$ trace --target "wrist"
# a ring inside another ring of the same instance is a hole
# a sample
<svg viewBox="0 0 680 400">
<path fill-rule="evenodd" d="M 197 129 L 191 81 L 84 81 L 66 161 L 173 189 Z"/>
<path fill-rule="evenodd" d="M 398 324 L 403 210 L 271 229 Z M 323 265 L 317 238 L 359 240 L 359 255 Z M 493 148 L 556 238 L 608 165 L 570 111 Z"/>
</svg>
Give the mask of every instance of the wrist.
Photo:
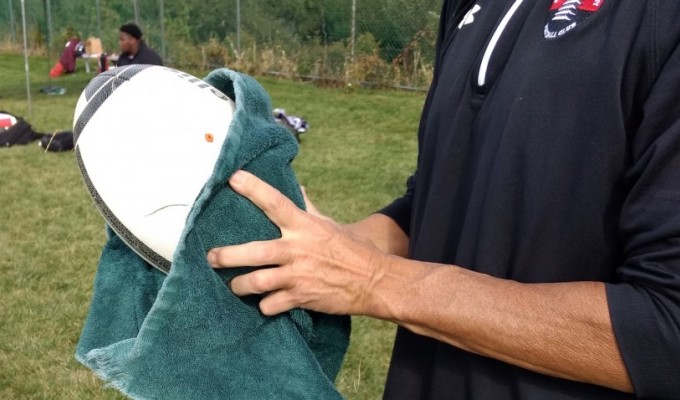
<svg viewBox="0 0 680 400">
<path fill-rule="evenodd" d="M 401 300 L 407 287 L 408 277 L 404 274 L 409 270 L 403 265 L 409 261 L 397 256 L 381 253 L 375 263 L 375 267 L 371 275 L 364 294 L 363 308 L 362 315 L 389 321 L 396 322 L 401 320 L 403 309 Z"/>
</svg>

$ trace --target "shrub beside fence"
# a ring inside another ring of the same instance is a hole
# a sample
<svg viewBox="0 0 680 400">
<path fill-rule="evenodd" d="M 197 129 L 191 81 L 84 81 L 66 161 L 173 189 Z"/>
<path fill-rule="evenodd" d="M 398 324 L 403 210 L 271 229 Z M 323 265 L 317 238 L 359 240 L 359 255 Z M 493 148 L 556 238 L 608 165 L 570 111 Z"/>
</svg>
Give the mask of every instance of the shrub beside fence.
<svg viewBox="0 0 680 400">
<path fill-rule="evenodd" d="M 230 0 L 101 0 L 85 2 L 78 0 L 25 1 L 29 50 L 34 54 L 45 54 L 56 60 L 70 35 L 101 37 L 108 53 L 117 52 L 117 28 L 124 22 L 135 21 L 143 28 L 147 42 L 162 54 L 168 64 L 179 68 L 186 67 L 214 68 L 225 66 L 255 75 L 270 74 L 293 78 L 309 79 L 333 85 L 360 84 L 371 86 L 388 86 L 412 89 L 426 89 L 431 79 L 440 0 L 264 0 L 252 1 Z M 21 51 L 23 40 L 20 0 L 0 0 L 7 2 L 0 9 L 0 50 Z"/>
</svg>

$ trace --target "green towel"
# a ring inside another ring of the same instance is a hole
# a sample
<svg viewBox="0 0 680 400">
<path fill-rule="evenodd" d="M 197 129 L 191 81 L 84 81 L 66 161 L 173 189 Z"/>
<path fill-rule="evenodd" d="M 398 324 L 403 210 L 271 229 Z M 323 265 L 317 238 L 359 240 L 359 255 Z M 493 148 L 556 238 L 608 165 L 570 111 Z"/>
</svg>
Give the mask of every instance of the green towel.
<svg viewBox="0 0 680 400">
<path fill-rule="evenodd" d="M 76 352 L 77 359 L 118 390 L 135 399 L 326 399 L 342 398 L 332 383 L 339 372 L 349 339 L 349 317 L 320 314 L 297 309 L 274 317 L 264 317 L 257 307 L 259 297 L 237 298 L 225 283 L 249 268 L 213 270 L 206 261 L 207 251 L 213 247 L 280 237 L 280 232 L 259 209 L 228 187 L 227 180 L 238 168 L 250 171 L 276 187 L 302 208 L 304 203 L 291 163 L 298 150 L 295 138 L 285 129 L 274 122 L 269 99 L 265 91 L 254 79 L 227 69 L 211 72 L 205 80 L 236 101 L 236 109 L 227 137 L 212 175 L 201 191 L 189 215 L 168 276 L 152 267 L 129 248 L 111 229 L 107 229 L 108 239 L 99 262 L 90 309 Z"/>
</svg>

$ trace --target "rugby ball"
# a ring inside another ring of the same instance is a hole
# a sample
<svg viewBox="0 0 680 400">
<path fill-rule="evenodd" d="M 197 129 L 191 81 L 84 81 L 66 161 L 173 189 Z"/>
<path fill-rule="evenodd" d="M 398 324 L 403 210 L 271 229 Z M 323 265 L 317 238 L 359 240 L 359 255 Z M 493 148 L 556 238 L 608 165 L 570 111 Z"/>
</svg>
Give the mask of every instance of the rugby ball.
<svg viewBox="0 0 680 400">
<path fill-rule="evenodd" d="M 82 176 L 94 203 L 110 226 L 127 245 L 156 268 L 168 272 L 187 217 L 197 196 L 212 173 L 222 147 L 226 140 L 235 109 L 234 101 L 202 80 L 188 74 L 167 67 L 144 65 L 131 65 L 112 69 L 96 76 L 83 91 L 77 103 L 74 118 L 74 131 L 76 155 Z"/>
</svg>

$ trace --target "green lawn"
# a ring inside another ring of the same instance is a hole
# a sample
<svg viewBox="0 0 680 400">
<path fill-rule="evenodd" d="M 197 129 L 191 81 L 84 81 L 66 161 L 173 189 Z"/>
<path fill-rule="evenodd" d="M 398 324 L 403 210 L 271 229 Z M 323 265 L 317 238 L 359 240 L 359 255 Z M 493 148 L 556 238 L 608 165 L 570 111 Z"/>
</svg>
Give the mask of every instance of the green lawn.
<svg viewBox="0 0 680 400">
<path fill-rule="evenodd" d="M 34 143 L 29 145 L 0 148 L 0 399 L 122 399 L 116 391 L 105 388 L 97 378 L 74 360 L 73 355 L 88 307 L 98 256 L 104 241 L 104 223 L 88 196 L 79 174 L 73 152 L 46 154 Z M 310 124 L 310 131 L 302 136 L 301 150 L 293 165 L 298 177 L 319 209 L 342 223 L 356 220 L 384 205 L 403 191 L 405 180 L 415 165 L 416 145 L 415 134 L 424 94 L 390 91 L 323 89 L 310 84 L 258 78 L 272 98 L 273 105 L 305 118 Z M 43 58 L 30 58 L 32 107 L 30 117 L 27 109 L 23 56 L 0 53 L 0 109 L 24 116 L 40 133 L 71 128 L 74 106 L 81 91 L 92 76 L 85 73 L 82 63 L 75 74 L 51 81 L 46 77 L 50 64 Z M 337 382 L 338 389 L 349 399 L 380 398 L 394 333 L 394 326 L 388 323 L 362 318 L 354 318 L 350 349 Z M 64 96 L 50 96 L 40 93 L 40 88 L 55 84 L 68 89 Z M 208 71 L 188 71 L 203 77 Z"/>
</svg>

